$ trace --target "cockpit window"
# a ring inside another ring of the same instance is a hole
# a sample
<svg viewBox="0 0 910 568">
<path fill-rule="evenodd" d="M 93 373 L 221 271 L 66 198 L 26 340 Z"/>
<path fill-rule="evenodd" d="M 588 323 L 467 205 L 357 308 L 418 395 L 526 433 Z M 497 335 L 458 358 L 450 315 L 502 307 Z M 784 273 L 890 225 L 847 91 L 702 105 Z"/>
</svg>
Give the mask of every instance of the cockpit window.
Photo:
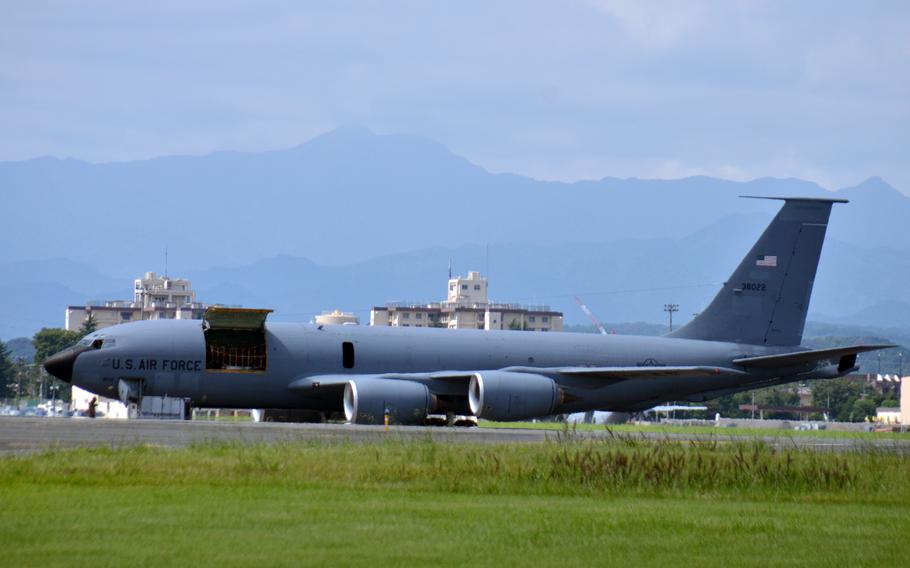
<svg viewBox="0 0 910 568">
<path fill-rule="evenodd" d="M 115 339 L 96 336 L 92 336 L 90 335 L 80 340 L 76 345 L 83 347 L 89 347 L 93 349 L 105 349 L 113 347 L 116 343 Z"/>
</svg>

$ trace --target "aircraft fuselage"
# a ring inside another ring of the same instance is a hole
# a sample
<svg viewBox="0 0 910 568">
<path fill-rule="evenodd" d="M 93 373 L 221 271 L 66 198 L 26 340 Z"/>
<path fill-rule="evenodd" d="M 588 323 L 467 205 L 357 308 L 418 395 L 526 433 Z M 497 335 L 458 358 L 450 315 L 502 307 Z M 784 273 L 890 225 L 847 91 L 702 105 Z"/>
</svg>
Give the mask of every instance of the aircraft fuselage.
<svg viewBox="0 0 910 568">
<path fill-rule="evenodd" d="M 116 397 L 119 380 L 139 382 L 143 395 L 190 398 L 195 406 L 247 408 L 288 408 L 340 410 L 338 393 L 320 392 L 319 387 L 303 392 L 289 389 L 289 384 L 302 378 L 326 375 L 366 375 L 392 372 L 407 373 L 524 367 L 629 367 L 707 365 L 730 367 L 735 358 L 778 352 L 782 349 L 720 342 L 654 337 L 560 333 L 348 326 L 319 326 L 308 324 L 270 323 L 265 326 L 265 370 L 210 369 L 202 322 L 195 320 L 161 320 L 129 323 L 95 332 L 86 342 L 102 338 L 101 348 L 82 351 L 75 360 L 72 383 L 101 396 Z M 741 381 L 727 377 L 669 378 L 658 381 L 606 381 L 596 378 L 554 377 L 576 399 L 559 410 L 624 409 L 650 400 L 679 399 L 688 394 L 728 388 Z M 770 376 L 763 374 L 752 377 L 757 380 Z M 346 362 L 345 343 L 349 344 Z"/>
</svg>

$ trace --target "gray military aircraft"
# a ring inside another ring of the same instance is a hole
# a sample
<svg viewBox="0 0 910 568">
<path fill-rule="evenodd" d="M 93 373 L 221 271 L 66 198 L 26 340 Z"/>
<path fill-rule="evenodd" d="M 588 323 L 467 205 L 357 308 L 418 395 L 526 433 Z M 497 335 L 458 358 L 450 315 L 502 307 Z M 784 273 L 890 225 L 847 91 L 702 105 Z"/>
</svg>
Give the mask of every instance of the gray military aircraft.
<svg viewBox="0 0 910 568">
<path fill-rule="evenodd" d="M 161 320 L 132 322 L 100 330 L 45 361 L 50 374 L 97 394 L 135 401 L 142 396 L 184 397 L 194 405 L 208 407 L 302 409 L 325 412 L 343 411 L 349 421 L 360 424 L 382 423 L 387 413 L 394 424 L 421 424 L 432 414 L 467 414 L 498 421 L 513 421 L 554 414 L 601 410 L 630 412 L 649 408 L 668 400 L 700 402 L 749 389 L 811 379 L 835 378 L 856 370 L 857 354 L 892 345 L 862 345 L 812 350 L 800 346 L 813 284 L 832 205 L 846 200 L 810 198 L 774 198 L 786 202 L 707 308 L 685 326 L 661 338 L 591 334 L 314 325 L 265 322 L 270 310 L 209 308 L 204 320 Z"/>
</svg>

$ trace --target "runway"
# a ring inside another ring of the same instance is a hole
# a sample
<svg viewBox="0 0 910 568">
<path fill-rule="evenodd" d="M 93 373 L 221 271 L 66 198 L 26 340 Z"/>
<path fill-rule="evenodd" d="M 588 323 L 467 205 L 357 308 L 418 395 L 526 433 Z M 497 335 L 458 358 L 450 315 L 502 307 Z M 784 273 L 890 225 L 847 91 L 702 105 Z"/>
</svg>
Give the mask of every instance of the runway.
<svg viewBox="0 0 910 568">
<path fill-rule="evenodd" d="M 388 440 L 407 440 L 430 439 L 442 443 L 539 443 L 558 440 L 559 431 L 497 428 L 457 428 L 394 426 L 386 433 L 384 426 L 361 426 L 337 424 L 241 423 L 194 421 L 110 420 L 0 417 L 0 455 L 55 449 L 101 446 L 115 448 L 144 444 L 156 446 L 177 447 L 208 443 L 287 443 L 321 441 L 340 443 Z M 823 451 L 852 451 L 873 448 L 877 450 L 910 455 L 910 439 L 817 437 L 801 435 L 734 436 L 727 434 L 687 434 L 656 432 L 621 434 L 626 439 L 729 443 L 758 440 L 778 448 L 796 448 Z M 610 433 L 605 430 L 574 435 L 595 440 L 610 437 Z"/>
</svg>

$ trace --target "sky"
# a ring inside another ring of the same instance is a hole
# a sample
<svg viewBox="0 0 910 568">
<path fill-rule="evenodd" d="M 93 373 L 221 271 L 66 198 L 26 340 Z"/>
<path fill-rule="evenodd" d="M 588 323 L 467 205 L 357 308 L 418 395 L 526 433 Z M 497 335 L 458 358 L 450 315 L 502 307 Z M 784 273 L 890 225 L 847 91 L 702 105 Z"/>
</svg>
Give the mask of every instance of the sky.
<svg viewBox="0 0 910 568">
<path fill-rule="evenodd" d="M 910 194 L 910 2 L 811 2 L 578 0 L 540 2 L 532 0 L 433 2 L 418 1 L 234 2 L 227 1 L 53 2 L 6 0 L 0 4 L 0 161 L 20 160 L 47 155 L 105 162 L 227 150 L 258 151 L 291 147 L 340 126 L 363 125 L 379 133 L 409 133 L 432 138 L 487 169 L 563 181 L 606 177 L 673 178 L 701 174 L 742 181 L 767 176 L 804 178 L 833 189 L 853 185 L 875 174 Z"/>
</svg>

